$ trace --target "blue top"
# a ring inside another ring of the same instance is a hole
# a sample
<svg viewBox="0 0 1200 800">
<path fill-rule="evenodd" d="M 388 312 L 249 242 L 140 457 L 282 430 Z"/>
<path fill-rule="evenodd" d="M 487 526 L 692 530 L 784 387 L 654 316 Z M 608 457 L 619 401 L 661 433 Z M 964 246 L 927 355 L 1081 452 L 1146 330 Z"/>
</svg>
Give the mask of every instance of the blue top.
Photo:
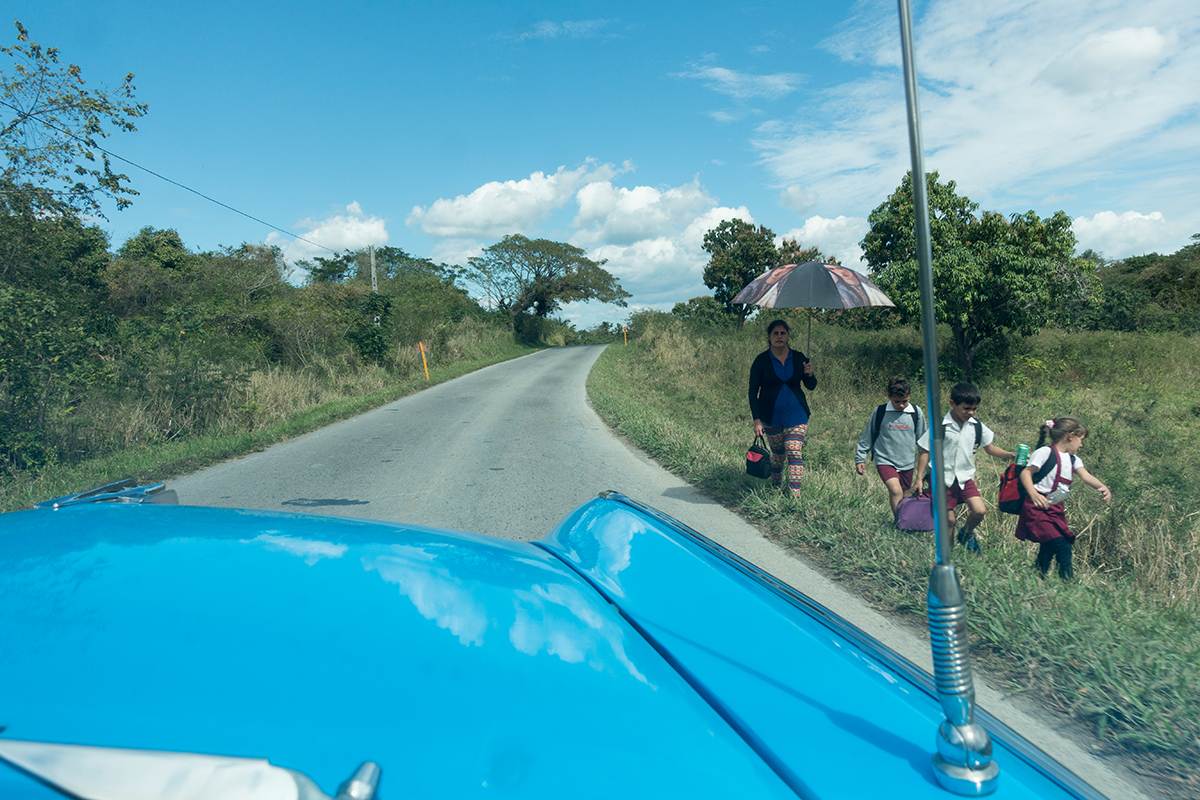
<svg viewBox="0 0 1200 800">
<path fill-rule="evenodd" d="M 774 406 L 772 418 L 772 426 L 777 427 L 791 427 L 808 424 L 809 415 L 795 394 L 786 384 L 792 378 L 795 367 L 792 351 L 790 349 L 784 363 L 780 364 L 779 360 L 772 355 L 769 359 L 776 375 L 785 384 L 781 387 Z"/>
</svg>

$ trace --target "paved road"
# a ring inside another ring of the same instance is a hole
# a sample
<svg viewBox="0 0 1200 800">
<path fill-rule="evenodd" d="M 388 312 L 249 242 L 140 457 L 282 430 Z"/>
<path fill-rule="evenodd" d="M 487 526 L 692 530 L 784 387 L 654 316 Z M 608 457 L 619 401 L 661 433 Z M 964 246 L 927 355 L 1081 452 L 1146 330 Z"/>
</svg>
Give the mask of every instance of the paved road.
<svg viewBox="0 0 1200 800">
<path fill-rule="evenodd" d="M 922 667 L 931 670 L 929 646 L 919 633 L 865 607 L 860 600 L 766 539 L 754 527 L 713 502 L 614 436 L 586 403 L 585 380 L 602 347 L 550 349 L 478 371 L 263 451 L 169 481 L 183 503 L 289 510 L 396 521 L 524 539 L 541 537 L 578 505 L 610 487 L 662 509 L 809 595 Z M 1055 720 L 979 681 L 976 692 L 983 706 L 1113 798 L 1145 797 L 1126 778 L 1055 730 Z"/>
<path fill-rule="evenodd" d="M 586 404 L 585 379 L 601 347 L 547 350 L 478 371 L 263 451 L 170 482 L 184 503 L 291 510 L 396 521 L 524 539 L 543 537 L 574 508 L 605 489 L 617 489 L 635 497 L 662 504 L 672 512 L 690 507 L 688 486 L 624 446 Z"/>
</svg>

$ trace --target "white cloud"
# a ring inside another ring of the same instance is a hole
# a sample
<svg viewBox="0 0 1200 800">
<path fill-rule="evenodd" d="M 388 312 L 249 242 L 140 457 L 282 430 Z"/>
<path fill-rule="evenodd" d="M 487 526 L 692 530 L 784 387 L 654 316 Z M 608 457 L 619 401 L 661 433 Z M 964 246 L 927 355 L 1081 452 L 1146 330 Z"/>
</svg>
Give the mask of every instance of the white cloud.
<svg viewBox="0 0 1200 800">
<path fill-rule="evenodd" d="M 1082 94 L 1093 92 L 1109 93 L 1118 88 L 1135 88 L 1149 78 L 1175 48 L 1178 38 L 1173 32 L 1165 34 L 1153 27 L 1114 29 L 1090 35 L 1070 51 L 1049 64 L 1042 74 L 1047 81 L 1071 93 Z"/>
<path fill-rule="evenodd" d="M 482 241 L 471 239 L 461 239 L 453 238 L 436 241 L 432 247 L 431 258 L 436 262 L 460 266 L 465 265 L 469 258 L 478 256 L 486 245 Z"/>
<path fill-rule="evenodd" d="M 704 189 L 698 178 L 676 186 L 616 185 L 613 178 L 634 168 L 628 160 L 618 168 L 588 162 L 574 170 L 561 169 L 549 176 L 537 171 L 527 179 L 489 182 L 467 195 L 435 201 L 427 210 L 416 209 L 409 220 L 437 237 L 432 252 L 434 260 L 461 265 L 485 246 L 485 238 L 524 229 L 531 235 L 547 235 L 538 228 L 548 214 L 575 200 L 575 211 L 567 240 L 586 250 L 590 258 L 606 261 L 605 268 L 618 278 L 636 306 L 669 308 L 678 301 L 709 292 L 701 277 L 709 256 L 702 249 L 703 235 L 723 220 L 735 218 L 755 222 L 748 208 L 723 206 Z M 590 328 L 602 319 L 619 320 L 627 316 L 630 310 L 618 306 L 574 303 L 562 308 L 563 316 L 577 325 Z M 503 225 L 496 221 L 507 214 Z"/>
<path fill-rule="evenodd" d="M 1132 153 L 1152 153 L 1155 159 L 1183 161 L 1194 179 L 1197 169 L 1194 140 L 1190 145 L 1172 131 L 1192 123 L 1200 110 L 1195 78 L 1200 74 L 1200 5 L 1190 0 L 1152 0 L 1132 6 L 1109 1 L 1074 5 L 1003 0 L 966 11 L 960 3 L 933 0 L 918 19 L 916 64 L 922 78 L 921 105 L 927 168 L 957 181 L 962 192 L 991 208 L 1001 198 L 1010 211 L 1029 207 L 1048 194 L 1070 190 L 1099 203 L 1089 184 L 1104 179 L 1122 183 L 1125 208 L 1143 201 L 1149 190 L 1136 188 L 1138 176 L 1153 170 L 1132 170 Z M 865 214 L 897 186 L 909 162 L 894 5 L 867 2 L 823 48 L 866 69 L 864 77 L 815 92 L 793 120 L 775 120 L 759 128 L 753 143 L 781 187 L 803 186 L 823 214 Z"/>
<path fill-rule="evenodd" d="M 697 281 L 696 259 L 690 257 L 676 241 L 666 236 L 643 240 L 627 245 L 602 245 L 589 250 L 589 257 L 606 260 L 605 268 L 617 277 L 628 291 L 643 298 L 664 291 L 671 293 L 679 292 L 686 285 L 694 285 Z"/>
<path fill-rule="evenodd" d="M 726 220 L 739 219 L 752 224 L 756 221 L 746 206 L 732 207 L 718 206 L 709 209 L 692 220 L 683 231 L 679 238 L 683 247 L 692 253 L 703 262 L 707 262 L 708 256 L 701 250 L 704 234 L 709 230 L 716 227 L 719 223 Z"/>
<path fill-rule="evenodd" d="M 736 121 L 741 117 L 734 113 L 722 110 L 708 111 L 706 116 L 708 116 L 715 121 L 722 124 L 728 124 Z"/>
<path fill-rule="evenodd" d="M 1092 249 L 1111 259 L 1121 258 L 1153 252 L 1170 253 L 1187 243 L 1189 232 L 1184 225 L 1173 224 L 1159 211 L 1144 213 L 1133 211 L 1122 212 L 1102 211 L 1088 217 L 1074 217 L 1072 228 L 1077 238 L 1079 250 Z"/>
<path fill-rule="evenodd" d="M 702 248 L 704 234 L 723 220 L 737 218 L 753 223 L 754 218 L 745 206 L 735 208 L 714 205 L 697 182 L 659 193 L 664 199 L 677 191 L 684 194 L 697 193 L 705 198 L 707 207 L 686 214 L 654 213 L 663 209 L 652 209 L 644 212 L 647 218 L 657 218 L 660 226 L 655 233 L 628 243 L 603 242 L 588 249 L 589 257 L 606 261 L 605 268 L 616 276 L 633 297 L 629 308 L 611 307 L 601 310 L 575 304 L 563 308 L 563 315 L 579 327 L 591 327 L 603 319 L 620 319 L 639 308 L 671 309 L 674 303 L 711 292 L 703 283 L 703 269 L 709 258 Z M 630 193 L 638 196 L 637 190 L 650 187 L 635 187 Z"/>
<path fill-rule="evenodd" d="M 808 218 L 802 226 L 791 230 L 783 234 L 776 240 L 777 245 L 783 239 L 792 239 L 804 246 L 815 246 L 827 255 L 835 257 L 844 265 L 865 272 L 866 266 L 862 259 L 862 252 L 859 243 L 865 235 L 868 229 L 867 219 L 860 217 L 839 216 L 835 218 L 828 218 L 817 215 Z"/>
<path fill-rule="evenodd" d="M 303 219 L 294 227 L 307 242 L 294 239 L 277 232 L 271 232 L 265 239 L 266 244 L 280 246 L 285 261 L 292 265 L 298 260 L 331 256 L 330 250 L 337 252 L 374 245 L 382 245 L 387 243 L 389 236 L 384 218 L 367 215 L 357 201 L 347 204 L 344 214 L 336 214 L 321 220 Z M 308 242 L 315 242 L 319 247 Z"/>
<path fill-rule="evenodd" d="M 680 73 L 676 73 L 676 77 L 700 80 L 712 91 L 740 100 L 746 100 L 755 98 L 772 99 L 779 99 L 795 91 L 802 79 L 801 75 L 790 73 L 756 74 L 741 72 L 718 66 L 705 66 L 694 68 Z"/>
<path fill-rule="evenodd" d="M 585 20 L 569 20 L 559 21 L 545 20 L 537 22 L 532 28 L 516 35 L 515 39 L 522 40 L 581 39 L 601 36 L 610 25 L 612 21 L 607 19 L 589 19 Z"/>
<path fill-rule="evenodd" d="M 424 232 L 437 236 L 465 238 L 478 237 L 487 238 L 528 231 L 549 214 L 567 203 L 580 185 L 593 181 L 610 179 L 619 172 L 610 164 L 597 164 L 590 159 L 571 171 L 561 166 L 551 175 L 537 170 L 524 179 L 487 182 L 467 194 L 448 199 L 440 197 L 427 208 L 416 205 L 406 220 L 409 225 L 419 225 Z"/>
<path fill-rule="evenodd" d="M 817 203 L 817 194 L 814 190 L 798 185 L 787 186 L 781 193 L 780 199 L 783 204 L 797 211 L 803 212 L 812 208 Z"/>
<path fill-rule="evenodd" d="M 579 210 L 574 223 L 577 229 L 574 240 L 589 245 L 601 242 L 612 244 L 627 244 L 682 228 L 699 213 L 713 206 L 715 202 L 701 187 L 697 179 L 689 183 L 663 190 L 644 185 L 631 188 L 616 187 L 609 181 L 596 181 L 583 186 L 576 195 Z"/>
</svg>

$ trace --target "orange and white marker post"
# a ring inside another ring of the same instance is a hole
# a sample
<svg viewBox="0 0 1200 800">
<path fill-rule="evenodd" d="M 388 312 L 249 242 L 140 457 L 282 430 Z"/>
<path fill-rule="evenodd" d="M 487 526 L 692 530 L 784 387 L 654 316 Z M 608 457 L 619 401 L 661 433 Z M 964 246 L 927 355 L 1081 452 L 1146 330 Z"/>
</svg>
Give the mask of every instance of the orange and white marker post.
<svg viewBox="0 0 1200 800">
<path fill-rule="evenodd" d="M 418 345 L 421 355 L 422 364 L 425 378 L 427 382 L 430 381 L 430 376 L 427 364 L 426 355 L 423 341 L 419 341 Z"/>
</svg>

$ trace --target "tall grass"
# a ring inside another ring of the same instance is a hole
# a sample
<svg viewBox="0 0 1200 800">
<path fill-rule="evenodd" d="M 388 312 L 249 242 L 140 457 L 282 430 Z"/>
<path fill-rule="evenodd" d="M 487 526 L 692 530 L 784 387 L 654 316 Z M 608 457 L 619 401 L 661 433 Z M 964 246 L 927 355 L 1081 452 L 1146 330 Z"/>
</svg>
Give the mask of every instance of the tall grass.
<svg viewBox="0 0 1200 800">
<path fill-rule="evenodd" d="M 1087 723 L 1106 745 L 1137 756 L 1142 767 L 1174 780 L 1179 793 L 1200 793 L 1200 586 L 1200 485 L 1189 458 L 1200 439 L 1200 402 L 1193 390 L 1195 364 L 1200 363 L 1200 338 L 1179 335 L 1045 332 L 1014 354 L 1014 366 L 982 382 L 981 417 L 1010 451 L 1020 440 L 1033 444 L 1040 420 L 1071 413 L 1092 430 L 1079 456 L 1115 491 L 1111 508 L 1086 486 L 1073 493 L 1068 510 L 1078 537 L 1076 582 L 1039 579 L 1031 566 L 1033 547 L 1012 537 L 1015 518 L 992 511 L 979 529 L 986 550 L 981 558 L 958 557 L 969 596 L 973 647 L 988 671 Z M 920 340 L 911 330 L 868 332 L 816 326 L 810 353 L 821 384 L 809 397 L 814 410 L 805 457 L 808 469 L 801 497 L 794 500 L 744 476 L 742 457 L 752 435 L 745 389 L 750 360 L 766 346 L 760 325 L 738 332 L 688 328 L 665 315 L 651 320 L 636 342 L 606 350 L 589 379 L 589 394 L 600 415 L 662 463 L 759 524 L 773 537 L 799 549 L 884 609 L 923 615 L 932 548 L 931 540 L 894 531 L 883 488 L 873 474 L 855 476 L 852 452 L 860 432 L 892 373 L 920 378 Z M 980 452 L 978 481 L 992 507 L 1002 464 Z"/>
<path fill-rule="evenodd" d="M 186 411 L 163 397 L 123 397 L 95 401 L 81 410 L 73 436 L 76 451 L 88 454 L 72 462 L 56 461 L 38 470 L 0 475 L 0 511 L 14 510 L 48 498 L 128 475 L 156 480 L 255 450 L 391 401 L 430 385 L 534 350 L 515 342 L 510 332 L 468 319 L 448 328 L 444 336 L 431 339 L 427 353 L 431 381 L 426 382 L 417 348 L 400 347 L 386 368 L 348 358 L 319 358 L 303 369 L 272 366 L 250 371 L 237 389 L 219 398 L 219 407 L 207 409 L 206 418 L 214 421 L 202 426 L 186 418 Z"/>
</svg>

